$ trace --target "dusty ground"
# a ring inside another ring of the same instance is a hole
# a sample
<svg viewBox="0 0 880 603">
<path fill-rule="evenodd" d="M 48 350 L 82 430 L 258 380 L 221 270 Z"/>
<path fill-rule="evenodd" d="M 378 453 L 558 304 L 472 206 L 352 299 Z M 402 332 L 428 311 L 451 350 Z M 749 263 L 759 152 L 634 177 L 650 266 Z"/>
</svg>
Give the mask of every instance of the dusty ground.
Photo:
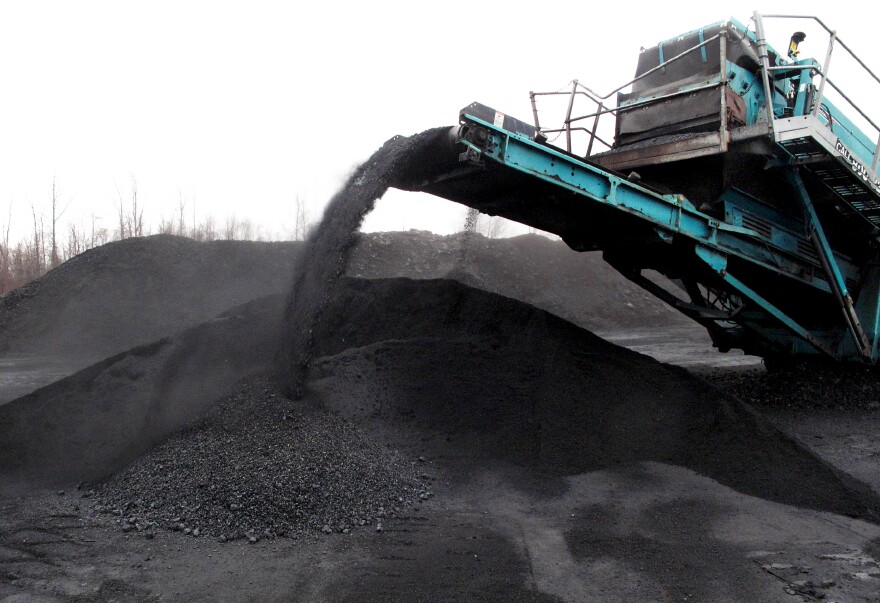
<svg viewBox="0 0 880 603">
<path fill-rule="evenodd" d="M 500 463 L 468 459 L 466 472 L 437 457 L 426 458 L 437 481 L 436 496 L 408 515 L 386 523 L 383 533 L 368 529 L 295 541 L 285 539 L 224 543 L 160 530 L 152 540 L 136 533 L 123 533 L 113 517 L 91 514 L 79 491 L 32 493 L 2 502 L 0 592 L 3 601 L 140 601 L 144 600 L 389 601 L 491 600 L 496 601 L 777 601 L 812 600 L 789 592 L 819 593 L 806 584 L 816 584 L 830 601 L 878 601 L 876 556 L 880 535 L 879 526 L 826 513 L 799 509 L 743 495 L 685 469 L 651 462 L 614 470 L 595 471 L 552 480 Z"/>
</svg>

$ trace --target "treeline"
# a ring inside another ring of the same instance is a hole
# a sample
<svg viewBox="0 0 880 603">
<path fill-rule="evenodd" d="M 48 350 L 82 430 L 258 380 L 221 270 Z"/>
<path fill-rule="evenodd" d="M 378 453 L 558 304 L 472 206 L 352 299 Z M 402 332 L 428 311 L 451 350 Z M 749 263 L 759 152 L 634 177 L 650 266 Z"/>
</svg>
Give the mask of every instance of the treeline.
<svg viewBox="0 0 880 603">
<path fill-rule="evenodd" d="M 7 225 L 0 247 L 0 296 L 5 294 L 41 276 L 55 267 L 87 250 L 113 241 L 155 234 L 170 234 L 187 237 L 199 241 L 228 240 L 267 240 L 271 238 L 260 228 L 248 221 L 231 216 L 220 224 L 210 215 L 197 224 L 191 224 L 163 219 L 155 229 L 141 222 L 135 223 L 124 222 L 124 226 L 112 230 L 98 225 L 99 221 L 93 216 L 89 225 L 67 223 L 62 230 L 37 214 L 32 235 L 15 243 L 9 241 L 9 229 Z"/>
<path fill-rule="evenodd" d="M 250 220 L 229 216 L 222 222 L 210 215 L 197 222 L 194 215 L 187 221 L 186 203 L 179 199 L 178 209 L 173 217 L 163 217 L 157 226 L 152 227 L 145 222 L 143 204 L 138 198 L 136 181 L 132 179 L 131 191 L 126 200 L 120 193 L 113 228 L 101 226 L 102 220 L 93 214 L 85 222 L 61 221 L 68 207 L 61 207 L 54 182 L 51 189 L 48 206 L 40 211 L 31 205 L 32 225 L 28 236 L 16 242 L 10 240 L 12 216 L 11 204 L 0 242 L 0 296 L 28 283 L 86 250 L 114 241 L 154 234 L 171 234 L 190 238 L 199 241 L 228 240 L 268 240 L 273 238 L 259 226 L 255 226 Z M 309 226 L 303 200 L 298 195 L 292 204 L 294 225 L 286 238 L 301 240 L 306 236 Z"/>
</svg>

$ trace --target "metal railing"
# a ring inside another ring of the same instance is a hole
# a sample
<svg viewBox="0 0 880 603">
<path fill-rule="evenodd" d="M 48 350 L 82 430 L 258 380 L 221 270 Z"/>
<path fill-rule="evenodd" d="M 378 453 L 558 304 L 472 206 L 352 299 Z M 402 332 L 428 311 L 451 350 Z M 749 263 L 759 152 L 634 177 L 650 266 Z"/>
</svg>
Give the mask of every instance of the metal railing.
<svg viewBox="0 0 880 603">
<path fill-rule="evenodd" d="M 600 118 L 610 114 L 616 117 L 621 113 L 668 99 L 706 89 L 720 88 L 720 152 L 726 152 L 729 138 L 726 89 L 728 83 L 727 60 L 727 31 L 723 29 L 719 33 L 667 60 L 662 59 L 659 65 L 603 95 L 592 90 L 576 80 L 572 80 L 570 90 L 551 92 L 529 92 L 535 127 L 539 134 L 565 134 L 566 150 L 572 153 L 572 132 L 584 131 L 588 137 L 586 157 L 592 156 L 595 141 L 610 150 L 614 144 L 597 135 Z M 878 137 L 873 153 L 872 171 L 876 172 L 880 155 L 880 126 L 865 113 L 862 109 L 827 76 L 834 46 L 838 43 L 880 85 L 880 78 L 829 28 L 818 17 L 791 15 L 761 15 L 755 11 L 753 18 L 755 25 L 759 59 L 761 63 L 768 126 L 775 137 L 775 116 L 773 106 L 773 86 L 770 75 L 773 71 L 788 71 L 807 68 L 822 77 L 812 109 L 814 116 L 819 117 L 826 84 L 830 86 L 869 124 L 876 130 Z M 720 54 L 719 81 L 619 106 L 616 101 L 609 102 L 610 98 L 624 89 L 694 52 L 703 49 L 715 40 L 719 40 Z M 810 19 L 816 21 L 830 36 L 825 61 L 820 68 L 815 65 L 793 65 L 773 66 L 769 65 L 769 53 L 764 30 L 763 18 Z M 567 108 L 562 127 L 551 129 L 541 129 L 537 103 L 537 96 L 569 96 Z M 572 117 L 575 101 L 580 96 L 592 102 L 593 111 L 583 115 Z M 580 122 L 592 119 L 590 126 L 578 126 Z"/>
<path fill-rule="evenodd" d="M 762 43 L 765 47 L 763 18 L 786 19 L 802 19 L 814 21 L 829 34 L 829 38 L 825 60 L 820 69 L 814 69 L 821 79 L 813 109 L 813 115 L 818 118 L 824 97 L 826 84 L 832 87 L 866 122 L 872 126 L 878 135 L 877 142 L 874 149 L 871 169 L 876 172 L 880 155 L 880 126 L 876 123 L 839 87 L 834 82 L 828 78 L 832 55 L 835 44 L 841 46 L 876 83 L 880 85 L 880 79 L 855 53 L 842 39 L 838 37 L 836 31 L 831 29 L 820 19 L 814 16 L 775 14 L 762 15 L 755 11 L 753 18 L 756 24 L 759 47 Z M 765 90 L 769 88 L 770 82 L 769 73 L 776 70 L 792 69 L 788 66 L 772 67 L 765 63 L 763 74 Z M 772 119 L 772 103 L 767 103 L 768 114 Z M 774 120 L 770 119 L 771 125 Z"/>
<path fill-rule="evenodd" d="M 614 145 L 597 135 L 599 120 L 602 116 L 611 114 L 616 117 L 620 113 L 668 99 L 693 93 L 700 90 L 715 88 L 721 88 L 721 125 L 720 129 L 723 151 L 727 148 L 727 120 L 726 97 L 724 91 L 727 82 L 726 57 L 727 32 L 723 31 L 667 60 L 664 60 L 657 66 L 605 94 L 601 95 L 582 84 L 577 80 L 572 80 L 570 91 L 542 92 L 529 92 L 536 131 L 542 134 L 566 133 L 566 150 L 572 153 L 572 132 L 583 131 L 589 135 L 586 157 L 592 155 L 594 142 L 597 141 L 609 149 Z M 619 106 L 614 101 L 614 106 L 607 106 L 609 98 L 631 85 L 661 70 L 665 70 L 669 65 L 680 60 L 688 55 L 704 48 L 716 40 L 720 40 L 720 82 L 712 83 Z M 541 129 L 536 100 L 538 96 L 557 96 L 568 95 L 569 100 L 563 126 L 555 129 Z M 592 102 L 596 108 L 593 112 L 572 118 L 575 99 L 579 96 L 583 96 Z M 589 119 L 593 119 L 591 127 L 573 127 L 573 124 Z"/>
</svg>

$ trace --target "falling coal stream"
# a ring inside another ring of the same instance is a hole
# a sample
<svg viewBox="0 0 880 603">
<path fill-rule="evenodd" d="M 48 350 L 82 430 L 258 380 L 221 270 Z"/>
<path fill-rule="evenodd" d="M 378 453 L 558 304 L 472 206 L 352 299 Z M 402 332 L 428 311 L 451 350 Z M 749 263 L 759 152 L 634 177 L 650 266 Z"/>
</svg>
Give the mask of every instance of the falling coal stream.
<svg viewBox="0 0 880 603">
<path fill-rule="evenodd" d="M 345 271 L 350 252 L 356 240 L 356 233 L 364 218 L 373 208 L 376 201 L 391 187 L 414 189 L 435 175 L 455 165 L 457 157 L 452 145 L 452 127 L 442 127 L 427 130 L 409 137 L 398 136 L 389 140 L 365 162 L 356 168 L 345 184 L 331 199 L 318 226 L 307 240 L 305 247 L 295 267 L 292 287 L 285 312 L 283 338 L 278 368 L 280 384 L 287 395 L 298 398 L 302 396 L 305 374 L 311 360 L 314 345 L 313 328 L 331 295 L 334 284 Z"/>
<path fill-rule="evenodd" d="M 463 238 L 459 254 L 453 272 L 461 274 L 465 273 L 471 243 L 474 234 L 476 230 L 477 222 L 480 212 L 474 208 L 469 208 L 466 217 L 463 229 Z"/>
</svg>

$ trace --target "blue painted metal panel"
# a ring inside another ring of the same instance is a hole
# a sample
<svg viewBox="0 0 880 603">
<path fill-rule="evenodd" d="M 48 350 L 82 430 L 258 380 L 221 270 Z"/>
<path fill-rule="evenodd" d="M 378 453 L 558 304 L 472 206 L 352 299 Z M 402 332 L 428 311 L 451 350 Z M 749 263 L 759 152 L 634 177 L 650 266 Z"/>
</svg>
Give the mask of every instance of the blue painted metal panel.
<svg viewBox="0 0 880 603">
<path fill-rule="evenodd" d="M 840 359 L 877 358 L 880 336 L 880 261 L 868 268 L 832 249 L 800 176 L 792 180 L 803 201 L 807 223 L 815 230 L 816 246 L 807 238 L 802 219 L 733 189 L 722 194 L 724 220 L 700 211 L 685 196 L 662 194 L 534 140 L 527 135 L 509 131 L 465 112 L 462 120 L 489 132 L 487 144 L 462 141 L 469 160 L 494 163 L 570 192 L 574 201 L 580 200 L 608 209 L 582 215 L 615 216 L 611 221 L 622 239 L 636 241 L 633 249 L 618 255 L 620 270 L 632 270 L 639 253 L 666 252 L 660 241 L 669 243 L 677 263 L 684 251 L 697 257 L 684 270 L 699 271 L 698 278 L 711 278 L 711 286 L 736 300 L 732 306 L 725 300 L 711 310 L 738 324 L 729 328 L 743 338 L 761 338 L 769 348 L 797 353 L 819 353 Z M 727 87 L 744 101 L 746 126 L 767 120 L 766 105 L 769 100 L 776 118 L 809 114 L 815 89 L 812 79 L 821 66 L 813 59 L 792 62 L 771 48 L 776 67 L 792 66 L 772 73 L 771 98 L 766 100 L 761 72 L 726 61 L 724 77 Z M 822 100 L 832 119 L 820 118 L 858 160 L 870 166 L 876 145 L 828 100 Z M 678 99 L 711 97 L 711 93 L 697 90 L 720 90 L 722 75 L 683 77 L 677 90 L 675 81 L 663 86 L 662 96 L 672 94 Z M 613 237 L 603 241 L 600 225 L 584 225 L 584 240 L 572 243 L 579 248 L 613 247 Z M 691 35 L 705 41 L 704 30 L 722 25 L 722 21 L 657 44 L 660 64 L 664 65 L 673 43 Z M 699 295 L 691 287 L 692 304 L 680 303 L 703 323 L 722 331 L 717 315 L 699 313 Z M 818 315 L 799 307 L 796 295 L 804 295 L 832 316 Z M 622 98 L 620 107 L 649 103 L 662 94 Z M 872 251 L 844 245 L 851 256 L 864 263 Z M 803 151 L 792 145 L 800 160 L 823 161 L 809 148 Z M 777 147 L 776 165 L 787 163 L 789 156 L 782 141 Z M 757 36 L 738 21 L 727 21 L 754 42 Z M 699 51 L 703 64 L 710 58 L 704 46 Z M 758 145 L 746 152 L 767 153 L 766 147 Z M 798 292 L 786 298 L 788 283 Z M 719 153 L 727 151 L 727 138 L 718 147 Z M 836 299 L 843 310 L 843 316 L 834 312 Z M 742 300 L 749 302 L 731 311 Z M 805 65 L 816 69 L 795 69 Z M 698 285 L 709 287 L 702 279 Z"/>
<path fill-rule="evenodd" d="M 833 287 L 798 229 L 797 221 L 768 205 L 735 190 L 728 190 L 723 197 L 728 219 L 723 221 L 698 211 L 684 196 L 661 194 L 592 165 L 552 147 L 537 143 L 526 135 L 507 131 L 466 113 L 462 119 L 472 126 L 485 128 L 488 133 L 487 143 L 479 147 L 462 139 L 471 160 L 491 161 L 552 184 L 590 202 L 630 215 L 653 225 L 661 240 L 672 241 L 678 236 L 693 241 L 697 256 L 720 277 L 732 291 L 751 302 L 752 311 L 731 318 L 779 349 L 802 353 L 820 353 L 838 358 L 857 355 L 853 342 L 846 343 L 846 330 L 812 330 L 796 320 L 737 275 L 728 273 L 729 262 L 735 257 L 747 271 L 762 270 L 769 274 L 776 274 L 810 287 L 820 295 L 831 294 Z M 859 268 L 841 255 L 834 255 L 839 270 L 835 276 L 845 285 L 847 279 L 859 279 Z M 762 217 L 770 226 L 762 231 L 748 227 L 744 217 L 750 213 Z M 871 333 L 875 342 L 879 311 L 875 302 Z M 769 321 L 773 321 L 783 328 L 774 328 Z"/>
<path fill-rule="evenodd" d="M 593 200 L 648 221 L 671 232 L 708 244 L 763 268 L 802 282 L 824 292 L 831 292 L 828 282 L 812 269 L 817 267 L 813 259 L 797 255 L 789 249 L 776 248 L 772 239 L 752 230 L 723 222 L 696 210 L 691 202 L 680 195 L 662 195 L 581 161 L 551 147 L 540 145 L 525 136 L 505 131 L 470 115 L 465 115 L 466 119 L 487 128 L 490 141 L 487 149 L 481 150 L 467 143 L 474 151 L 505 165 L 536 177 Z M 841 267 L 847 275 L 857 275 L 857 268 L 841 259 Z"/>
</svg>

